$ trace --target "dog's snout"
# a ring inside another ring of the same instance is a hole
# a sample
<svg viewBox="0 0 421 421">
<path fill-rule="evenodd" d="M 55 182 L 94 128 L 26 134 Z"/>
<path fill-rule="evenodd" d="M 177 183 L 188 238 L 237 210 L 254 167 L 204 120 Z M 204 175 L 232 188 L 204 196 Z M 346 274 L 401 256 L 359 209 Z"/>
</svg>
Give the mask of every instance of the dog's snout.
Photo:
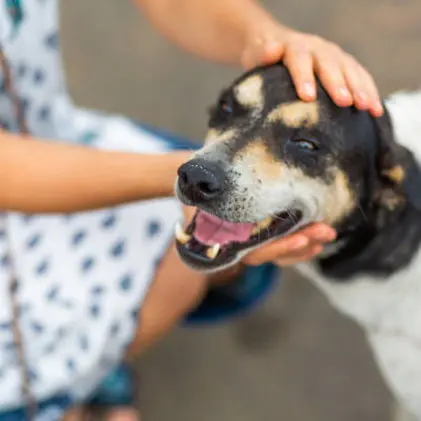
<svg viewBox="0 0 421 421">
<path fill-rule="evenodd" d="M 194 159 L 182 165 L 178 170 L 179 181 L 178 181 L 181 192 L 188 198 L 194 202 L 211 200 L 216 198 L 222 194 L 225 181 L 225 173 L 223 168 L 219 165 L 215 163 L 201 159 Z"/>
</svg>

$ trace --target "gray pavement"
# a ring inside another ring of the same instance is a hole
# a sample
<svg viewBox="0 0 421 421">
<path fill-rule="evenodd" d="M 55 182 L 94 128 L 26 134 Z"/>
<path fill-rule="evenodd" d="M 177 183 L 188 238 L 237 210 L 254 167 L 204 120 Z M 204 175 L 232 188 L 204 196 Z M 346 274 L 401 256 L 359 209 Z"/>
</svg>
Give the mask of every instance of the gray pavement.
<svg viewBox="0 0 421 421">
<path fill-rule="evenodd" d="M 390 397 L 383 384 L 359 328 L 335 312 L 315 289 L 292 271 L 287 271 L 283 284 L 260 309 L 246 318 L 227 325 L 206 329 L 177 329 L 137 363 L 142 377 L 140 399 L 144 420 L 161 421 L 236 421 L 277 420 L 300 421 L 383 421 L 388 419 Z M 78 104 L 125 114 L 178 132 L 195 139 L 201 139 L 205 131 L 206 109 L 219 92 L 239 71 L 200 61 L 181 52 L 157 35 L 143 18 L 137 16 L 130 2 L 119 0 L 71 0 L 63 3 L 64 45 L 66 68 L 72 94 Z M 417 0 L 300 0 L 265 0 L 264 4 L 285 23 L 332 39 L 357 56 L 372 72 L 384 95 L 396 89 L 416 87 L 421 80 L 421 2 Z"/>
</svg>

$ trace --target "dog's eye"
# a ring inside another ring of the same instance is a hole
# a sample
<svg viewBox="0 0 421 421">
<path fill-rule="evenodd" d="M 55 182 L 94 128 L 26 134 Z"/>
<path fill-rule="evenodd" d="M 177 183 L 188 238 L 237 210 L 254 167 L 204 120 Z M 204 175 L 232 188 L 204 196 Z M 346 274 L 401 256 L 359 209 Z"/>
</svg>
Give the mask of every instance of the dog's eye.
<svg viewBox="0 0 421 421">
<path fill-rule="evenodd" d="M 221 100 L 220 104 L 219 105 L 221 111 L 225 114 L 232 114 L 233 112 L 233 107 L 229 102 L 225 100 Z"/>
<path fill-rule="evenodd" d="M 314 142 L 311 141 L 307 139 L 292 139 L 292 143 L 293 142 L 295 146 L 299 147 L 300 149 L 304 149 L 310 151 L 314 151 L 318 149 L 318 145 Z"/>
</svg>

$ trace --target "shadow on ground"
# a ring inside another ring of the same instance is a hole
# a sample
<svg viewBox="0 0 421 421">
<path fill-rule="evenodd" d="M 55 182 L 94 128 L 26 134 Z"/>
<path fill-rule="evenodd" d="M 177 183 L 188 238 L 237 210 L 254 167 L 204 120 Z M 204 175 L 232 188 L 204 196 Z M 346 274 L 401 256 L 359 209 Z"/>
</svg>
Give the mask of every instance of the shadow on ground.
<svg viewBox="0 0 421 421">
<path fill-rule="evenodd" d="M 338 315 L 310 285 L 292 272 L 287 272 L 283 284 L 257 312 L 232 324 L 204 330 L 177 329 L 140 362 L 142 380 L 140 401 L 145 419 L 156 421 L 181 420 L 185 421 L 272 420 L 284 419 L 290 421 L 380 421 L 387 420 L 390 398 L 381 381 L 360 330 L 352 323 Z M 79 104 L 121 113 L 200 139 L 204 132 L 207 108 L 223 85 L 229 82 L 239 71 L 199 61 L 180 52 L 156 35 L 146 21 L 138 17 L 130 3 L 119 0 L 73 0 L 63 3 L 64 43 L 67 71 L 72 93 Z M 339 43 L 367 66 L 376 78 L 383 94 L 402 88 L 414 88 L 420 81 L 421 3 L 417 0 L 319 0 L 284 1 L 268 0 L 263 3 L 285 22 L 303 30 L 320 34 Z"/>
</svg>

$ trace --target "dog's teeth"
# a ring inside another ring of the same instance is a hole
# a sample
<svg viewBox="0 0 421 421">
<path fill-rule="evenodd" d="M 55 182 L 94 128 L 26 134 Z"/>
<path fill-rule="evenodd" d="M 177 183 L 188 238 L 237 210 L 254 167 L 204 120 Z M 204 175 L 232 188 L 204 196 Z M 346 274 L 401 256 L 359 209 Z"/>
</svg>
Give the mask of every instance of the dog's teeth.
<svg viewBox="0 0 421 421">
<path fill-rule="evenodd" d="M 260 231 L 260 229 L 258 225 L 256 224 L 253 229 L 251 234 L 254 235 L 258 234 Z"/>
<path fill-rule="evenodd" d="M 272 222 L 272 217 L 268 217 L 266 218 L 262 221 L 260 221 L 258 225 L 259 225 L 261 229 L 265 229 L 265 228 L 269 227 L 269 226 Z"/>
<path fill-rule="evenodd" d="M 175 226 L 175 236 L 178 241 L 183 245 L 187 243 L 191 238 L 191 236 L 185 233 L 180 223 L 181 222 L 177 222 Z"/>
<path fill-rule="evenodd" d="M 256 223 L 252 231 L 252 235 L 256 235 L 257 234 L 262 230 L 268 228 L 272 222 L 273 218 L 272 217 L 268 217 L 263 220 Z"/>
<path fill-rule="evenodd" d="M 212 260 L 216 258 L 219 252 L 221 247 L 218 243 L 210 247 L 206 250 L 206 255 L 209 259 L 213 259 Z"/>
</svg>

